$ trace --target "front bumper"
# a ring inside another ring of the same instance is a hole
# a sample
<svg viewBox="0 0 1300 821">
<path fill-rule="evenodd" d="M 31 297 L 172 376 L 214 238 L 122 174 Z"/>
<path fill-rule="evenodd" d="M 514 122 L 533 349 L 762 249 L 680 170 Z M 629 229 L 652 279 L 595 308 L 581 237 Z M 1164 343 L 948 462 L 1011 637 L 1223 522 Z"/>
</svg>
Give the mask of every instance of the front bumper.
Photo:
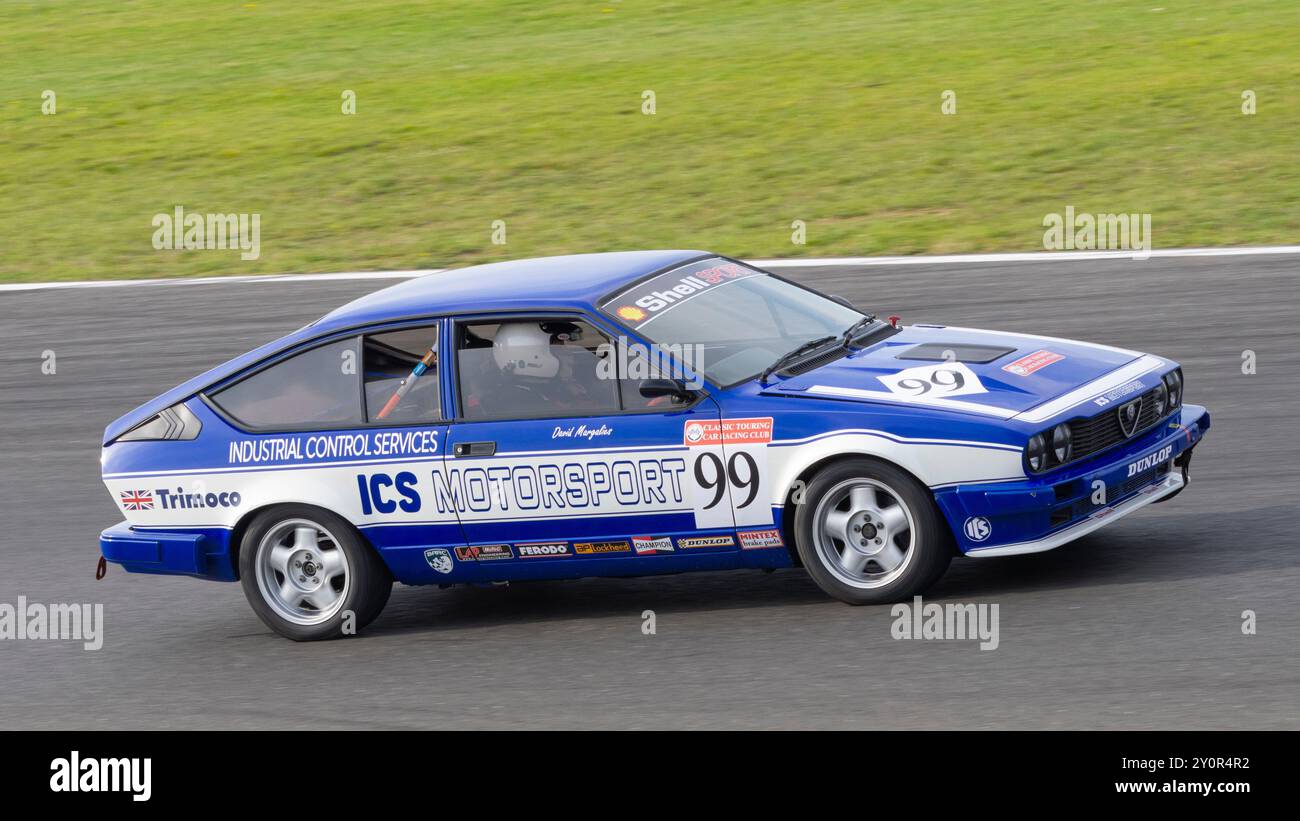
<svg viewBox="0 0 1300 821">
<path fill-rule="evenodd" d="M 1140 508 L 1178 493 L 1186 483 L 1186 469 L 1193 449 L 1211 425 L 1207 409 L 1185 404 L 1175 416 L 1122 446 L 1076 466 L 1019 481 L 960 485 L 936 490 L 936 500 L 951 525 L 960 550 L 970 556 L 1006 556 L 1050 550 L 1107 525 Z"/>
</svg>

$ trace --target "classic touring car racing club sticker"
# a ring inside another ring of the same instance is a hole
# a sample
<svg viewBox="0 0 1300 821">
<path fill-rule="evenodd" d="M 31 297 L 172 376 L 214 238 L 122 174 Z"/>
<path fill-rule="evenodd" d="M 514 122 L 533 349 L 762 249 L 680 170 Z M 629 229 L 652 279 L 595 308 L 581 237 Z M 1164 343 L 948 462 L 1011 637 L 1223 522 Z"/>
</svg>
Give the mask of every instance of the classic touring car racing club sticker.
<svg viewBox="0 0 1300 821">
<path fill-rule="evenodd" d="M 773 417 L 768 417 L 756 418 L 730 419 L 719 421 L 708 420 L 687 422 L 684 429 L 684 444 L 688 446 L 726 444 L 766 444 L 771 442 L 773 431 Z"/>
<path fill-rule="evenodd" d="M 1002 370 L 1020 376 L 1027 376 L 1046 366 L 1065 359 L 1064 355 L 1059 354 L 1045 350 L 1039 350 L 1003 366 Z"/>
</svg>

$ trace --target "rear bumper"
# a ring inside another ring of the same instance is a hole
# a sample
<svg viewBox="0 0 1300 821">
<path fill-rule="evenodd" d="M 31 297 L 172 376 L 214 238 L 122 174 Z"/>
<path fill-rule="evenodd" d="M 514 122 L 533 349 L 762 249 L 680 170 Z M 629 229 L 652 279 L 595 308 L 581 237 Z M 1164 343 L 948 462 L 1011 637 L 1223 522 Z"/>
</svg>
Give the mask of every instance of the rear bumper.
<svg viewBox="0 0 1300 821">
<path fill-rule="evenodd" d="M 188 531 L 180 532 L 133 528 L 126 522 L 122 522 L 100 533 L 100 550 L 105 559 L 120 565 L 128 572 L 153 574 L 184 575 L 207 579 L 232 581 L 236 579 L 229 558 L 227 532 Z"/>
<path fill-rule="evenodd" d="M 1202 406 L 1186 405 L 1170 420 L 1096 460 L 1088 460 L 1081 466 L 1015 482 L 961 485 L 936 491 L 936 499 L 951 525 L 961 551 L 972 556 L 1006 556 L 1050 550 L 1092 532 L 1154 502 L 1177 494 L 1185 485 L 1185 468 L 1191 453 L 1211 424 L 1209 414 Z M 1099 504 L 1100 489 L 1104 487 L 1106 500 Z"/>
</svg>

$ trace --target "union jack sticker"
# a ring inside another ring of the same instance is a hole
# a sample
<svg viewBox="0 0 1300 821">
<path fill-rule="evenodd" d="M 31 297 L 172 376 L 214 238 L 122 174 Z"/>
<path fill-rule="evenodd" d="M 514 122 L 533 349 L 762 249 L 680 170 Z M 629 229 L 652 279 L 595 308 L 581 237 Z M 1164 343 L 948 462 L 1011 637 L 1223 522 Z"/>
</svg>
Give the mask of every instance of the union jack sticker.
<svg viewBox="0 0 1300 821">
<path fill-rule="evenodd" d="M 124 509 L 129 510 L 151 510 L 154 506 L 154 501 L 150 490 L 137 490 L 135 491 L 124 491 L 120 492 L 121 499 Z"/>
</svg>

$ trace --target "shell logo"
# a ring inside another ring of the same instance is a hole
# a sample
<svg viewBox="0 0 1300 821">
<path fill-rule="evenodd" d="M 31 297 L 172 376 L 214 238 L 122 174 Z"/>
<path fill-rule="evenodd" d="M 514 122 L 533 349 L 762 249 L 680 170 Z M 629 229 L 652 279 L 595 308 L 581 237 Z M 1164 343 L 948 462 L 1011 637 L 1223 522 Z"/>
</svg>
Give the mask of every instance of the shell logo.
<svg viewBox="0 0 1300 821">
<path fill-rule="evenodd" d="M 633 306 L 622 306 L 615 312 L 619 317 L 626 320 L 634 321 L 638 321 L 646 317 L 646 312 L 640 308 Z"/>
</svg>

